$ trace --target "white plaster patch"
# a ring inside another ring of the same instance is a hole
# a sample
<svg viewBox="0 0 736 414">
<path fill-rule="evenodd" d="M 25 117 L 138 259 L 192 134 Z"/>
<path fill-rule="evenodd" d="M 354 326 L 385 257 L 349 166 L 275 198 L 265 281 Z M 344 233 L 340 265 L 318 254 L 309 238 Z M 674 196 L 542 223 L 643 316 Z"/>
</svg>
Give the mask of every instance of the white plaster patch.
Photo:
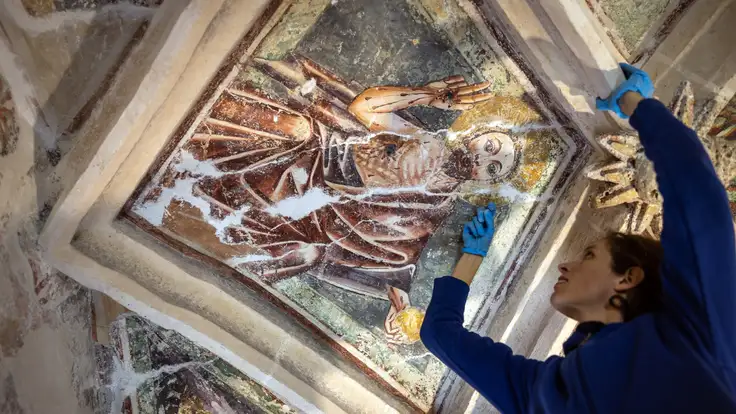
<svg viewBox="0 0 736 414">
<path fill-rule="evenodd" d="M 300 92 L 301 96 L 305 96 L 313 92 L 316 87 L 316 81 L 314 78 L 310 78 L 308 81 L 301 85 Z"/>
<path fill-rule="evenodd" d="M 320 252 L 316 245 L 306 244 L 297 250 L 289 251 L 280 256 L 276 257 L 264 254 L 253 254 L 233 257 L 225 262 L 232 267 L 236 267 L 241 264 L 264 261 L 275 261 L 283 258 L 288 255 L 296 253 L 300 255 L 307 264 L 313 264 L 321 257 Z"/>
<path fill-rule="evenodd" d="M 227 260 L 227 264 L 232 267 L 236 267 L 241 264 L 255 262 L 270 260 L 274 259 L 271 255 L 256 254 L 241 256 L 237 256 Z"/>
<path fill-rule="evenodd" d="M 264 210 L 273 216 L 282 216 L 297 220 L 305 217 L 311 213 L 318 210 L 331 203 L 339 201 L 339 197 L 327 195 L 321 188 L 312 188 L 302 196 L 298 197 L 291 197 L 280 201 L 274 205 Z"/>
<path fill-rule="evenodd" d="M 308 175 L 307 171 L 303 168 L 296 168 L 292 170 L 292 176 L 294 180 L 297 185 L 305 185 L 308 181 L 309 176 Z"/>
<path fill-rule="evenodd" d="M 214 227 L 216 236 L 225 244 L 232 244 L 227 238 L 225 231 L 228 227 L 236 227 L 242 225 L 242 221 L 245 213 L 249 211 L 250 207 L 246 205 L 237 210 L 231 212 L 221 219 L 211 216 L 212 212 L 211 205 L 209 201 L 195 195 L 193 191 L 197 180 L 194 178 L 178 179 L 173 188 L 163 187 L 160 196 L 154 201 L 149 201 L 135 206 L 133 210 L 140 216 L 150 223 L 155 226 L 161 226 L 169 205 L 175 200 L 184 201 L 196 208 L 201 212 L 204 219 L 207 223 Z"/>
<path fill-rule="evenodd" d="M 251 209 L 246 205 L 232 212 L 223 218 L 219 219 L 212 217 L 205 217 L 209 224 L 211 224 L 216 230 L 215 234 L 224 244 L 234 244 L 229 239 L 225 231 L 228 227 L 237 227 L 242 226 L 242 223 L 245 213 Z"/>
<path fill-rule="evenodd" d="M 317 246 L 309 245 L 299 249 L 299 252 L 302 256 L 306 262 L 311 264 L 315 262 L 320 258 L 320 254 Z"/>
<path fill-rule="evenodd" d="M 377 187 L 371 188 L 355 197 L 358 198 L 368 198 L 375 195 L 384 195 L 397 194 L 407 192 L 417 192 L 426 194 L 431 195 L 436 195 L 436 193 L 429 192 L 426 185 L 422 185 L 418 186 L 394 187 Z"/>
<path fill-rule="evenodd" d="M 179 172 L 188 172 L 192 175 L 196 176 L 219 177 L 226 175 L 217 168 L 215 163 L 210 160 L 199 161 L 190 153 L 182 150 L 180 159 L 174 167 Z"/>
<path fill-rule="evenodd" d="M 530 203 L 544 199 L 526 192 L 521 192 L 513 186 L 507 183 L 501 183 L 498 187 L 489 189 L 478 189 L 472 192 L 478 194 L 494 194 L 506 199 L 511 203 Z"/>
<path fill-rule="evenodd" d="M 399 216 L 389 216 L 389 217 L 384 220 L 383 219 L 383 224 L 390 225 L 394 225 L 402 222 L 406 219 Z"/>
<path fill-rule="evenodd" d="M 166 209 L 174 199 L 184 200 L 192 195 L 192 190 L 195 183 L 195 179 L 190 178 L 177 180 L 173 188 L 163 187 L 160 196 L 154 201 L 150 201 L 134 205 L 133 211 L 154 226 L 161 226 L 163 223 L 163 219 L 166 213 Z M 209 214 L 209 205 L 206 206 Z"/>
<path fill-rule="evenodd" d="M 530 194 L 522 192 L 517 189 L 511 185 L 507 183 L 502 183 L 498 191 L 498 195 L 507 199 L 512 202 L 533 202 L 538 200 L 539 198 Z"/>
<path fill-rule="evenodd" d="M 177 162 L 172 166 L 176 171 L 188 173 L 194 177 L 181 178 L 176 180 L 173 187 L 163 187 L 160 195 L 156 200 L 138 204 L 133 209 L 136 213 L 154 226 L 161 226 L 169 205 L 175 200 L 184 201 L 198 209 L 207 223 L 214 227 L 216 236 L 225 244 L 233 244 L 228 240 L 225 230 L 229 227 L 240 226 L 246 212 L 250 211 L 250 206 L 245 205 L 238 209 L 231 211 L 221 219 L 212 216 L 211 202 L 217 203 L 201 197 L 194 194 L 195 185 L 199 177 L 203 176 L 210 177 L 220 177 L 227 174 L 218 170 L 215 164 L 211 160 L 201 161 L 196 160 L 192 154 L 184 151 Z"/>
</svg>

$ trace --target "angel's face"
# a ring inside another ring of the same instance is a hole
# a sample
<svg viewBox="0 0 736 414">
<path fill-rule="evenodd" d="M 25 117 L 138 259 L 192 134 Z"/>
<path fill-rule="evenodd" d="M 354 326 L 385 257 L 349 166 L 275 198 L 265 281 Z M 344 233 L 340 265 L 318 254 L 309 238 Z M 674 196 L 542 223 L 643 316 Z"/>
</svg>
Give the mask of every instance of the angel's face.
<svg viewBox="0 0 736 414">
<path fill-rule="evenodd" d="M 497 180 L 506 176 L 510 173 L 513 168 L 516 154 L 516 149 L 513 140 L 506 134 L 498 132 L 488 132 L 472 138 L 465 143 L 466 147 L 470 153 L 471 157 L 472 167 L 471 178 L 475 180 L 487 181 Z"/>
</svg>

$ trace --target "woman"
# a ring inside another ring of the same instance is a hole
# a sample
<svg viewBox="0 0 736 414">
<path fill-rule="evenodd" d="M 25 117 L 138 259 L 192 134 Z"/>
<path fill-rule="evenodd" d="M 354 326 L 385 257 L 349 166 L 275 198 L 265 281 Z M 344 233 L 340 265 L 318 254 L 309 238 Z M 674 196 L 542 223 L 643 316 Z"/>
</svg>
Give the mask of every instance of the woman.
<svg viewBox="0 0 736 414">
<path fill-rule="evenodd" d="M 613 233 L 586 249 L 578 260 L 559 265 L 560 275 L 550 302 L 557 310 L 581 323 L 564 345 L 565 357 L 551 357 L 544 362 L 513 355 L 511 348 L 463 329 L 463 311 L 470 283 L 488 249 L 493 233 L 493 206 L 481 211 L 464 229 L 464 254 L 451 277 L 438 278 L 420 335 L 426 347 L 504 413 L 736 413 L 736 246 L 727 196 L 697 135 L 677 120 L 661 103 L 651 98 L 654 89 L 647 73 L 622 63 L 627 79 L 607 100 L 598 100 L 598 109 L 610 110 L 625 118 L 631 117 L 631 125 L 638 130 L 647 156 L 653 161 L 664 202 L 664 226 L 661 243 L 643 237 Z"/>
</svg>

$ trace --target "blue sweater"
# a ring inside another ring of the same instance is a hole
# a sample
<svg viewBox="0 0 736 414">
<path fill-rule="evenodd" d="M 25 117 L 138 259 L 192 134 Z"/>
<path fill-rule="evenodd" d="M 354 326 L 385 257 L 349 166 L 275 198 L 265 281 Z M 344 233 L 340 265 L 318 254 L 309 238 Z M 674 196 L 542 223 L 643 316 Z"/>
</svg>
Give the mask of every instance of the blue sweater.
<svg viewBox="0 0 736 414">
<path fill-rule="evenodd" d="M 586 342 L 576 347 L 584 335 L 578 330 L 564 347 L 570 351 L 565 357 L 553 356 L 541 362 L 514 355 L 509 347 L 463 328 L 463 312 L 469 289 L 466 283 L 451 277 L 437 278 L 420 336 L 427 348 L 503 413 L 736 413 L 736 249 L 733 224 L 726 193 L 705 151 L 695 133 L 679 121 L 659 101 L 648 99 L 639 103 L 630 124 L 638 130 L 647 156 L 653 161 L 660 191 L 664 199 L 662 243 L 665 257 L 661 270 L 665 300 L 664 311 L 638 317 L 629 322 L 605 325 Z M 579 325 L 579 330 L 590 329 L 589 323 Z"/>
</svg>

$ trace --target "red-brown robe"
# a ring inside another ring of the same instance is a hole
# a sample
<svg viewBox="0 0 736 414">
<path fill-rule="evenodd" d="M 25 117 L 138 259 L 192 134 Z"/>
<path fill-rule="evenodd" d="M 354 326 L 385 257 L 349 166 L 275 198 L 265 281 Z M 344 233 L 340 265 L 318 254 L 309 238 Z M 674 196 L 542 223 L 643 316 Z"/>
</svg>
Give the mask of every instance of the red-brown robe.
<svg viewBox="0 0 736 414">
<path fill-rule="evenodd" d="M 346 97 L 338 93 L 326 93 L 336 83 L 323 84 L 328 72 L 316 73 L 320 86 L 311 92 L 309 100 L 295 96 L 274 98 L 236 81 L 219 96 L 208 115 L 197 127 L 194 134 L 182 148 L 199 160 L 212 162 L 217 169 L 227 174 L 221 177 L 202 177 L 195 185 L 194 194 L 210 200 L 216 211 L 237 210 L 249 206 L 240 226 L 229 226 L 223 244 L 246 244 L 258 249 L 252 260 L 244 259 L 239 265 L 258 275 L 266 282 L 273 282 L 305 272 L 343 288 L 385 299 L 389 285 L 409 292 L 416 262 L 429 237 L 449 214 L 453 205 L 453 197 L 424 191 L 408 191 L 374 194 L 363 185 L 355 166 L 354 146 L 344 144 L 345 137 L 369 134 L 346 110 Z M 337 200 L 297 220 L 267 212 L 284 199 L 302 196 L 316 189 Z M 408 141 L 399 137 L 386 135 L 372 138 L 379 151 L 391 152 Z M 281 76 L 280 82 L 292 88 Z"/>
</svg>

